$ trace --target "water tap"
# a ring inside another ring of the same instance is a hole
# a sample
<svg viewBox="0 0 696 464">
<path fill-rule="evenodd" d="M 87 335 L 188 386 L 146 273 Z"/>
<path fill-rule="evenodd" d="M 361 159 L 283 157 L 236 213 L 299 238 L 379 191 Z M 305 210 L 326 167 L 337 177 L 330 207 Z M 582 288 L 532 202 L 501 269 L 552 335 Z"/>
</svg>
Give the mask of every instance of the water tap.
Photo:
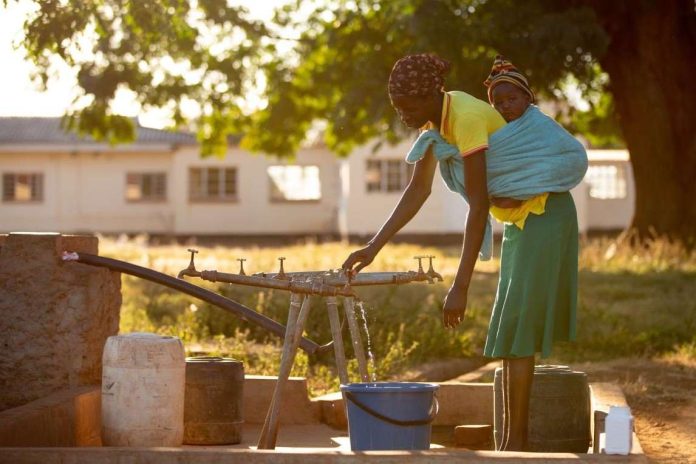
<svg viewBox="0 0 696 464">
<path fill-rule="evenodd" d="M 247 260 L 244 258 L 239 258 L 236 260 L 240 262 L 240 268 L 239 275 L 246 275 L 245 271 L 244 270 L 243 263 Z"/>
<path fill-rule="evenodd" d="M 273 277 L 274 279 L 285 280 L 291 280 L 291 278 L 285 273 L 283 263 L 286 258 L 287 257 L 279 257 L 278 259 L 280 263 L 280 268 L 278 273 Z"/>
<path fill-rule="evenodd" d="M 198 276 L 201 274 L 195 269 L 194 259 L 194 255 L 198 253 L 198 250 L 194 249 L 187 249 L 191 254 L 189 266 L 178 273 L 177 278 L 181 279 L 185 276 Z"/>
<path fill-rule="evenodd" d="M 442 276 L 434 270 L 433 266 L 432 261 L 435 257 L 435 256 L 430 255 L 426 257 L 429 259 L 429 268 L 426 274 L 427 275 L 432 279 L 442 282 L 443 280 Z M 432 280 L 431 283 L 433 283 Z"/>
<path fill-rule="evenodd" d="M 426 256 L 413 256 L 415 257 L 412 259 L 416 259 L 418 262 L 418 269 L 417 271 L 418 275 L 423 275 L 424 273 L 424 271 L 422 265 L 422 259 L 426 258 Z"/>
</svg>

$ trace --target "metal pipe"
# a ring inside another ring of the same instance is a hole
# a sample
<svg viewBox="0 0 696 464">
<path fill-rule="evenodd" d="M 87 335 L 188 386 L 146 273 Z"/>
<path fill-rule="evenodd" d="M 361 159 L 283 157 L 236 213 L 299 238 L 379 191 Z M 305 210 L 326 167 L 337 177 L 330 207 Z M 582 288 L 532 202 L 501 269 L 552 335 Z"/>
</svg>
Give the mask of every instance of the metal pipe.
<svg viewBox="0 0 696 464">
<path fill-rule="evenodd" d="M 319 281 L 325 285 L 334 287 L 379 285 L 396 285 L 424 281 L 433 282 L 432 277 L 424 272 L 407 271 L 405 272 L 360 272 L 349 280 L 342 271 L 315 271 L 313 272 L 286 272 L 285 275 L 293 279 L 302 280 L 314 279 Z M 254 275 L 270 280 L 275 278 L 277 274 L 271 273 L 260 273 Z"/>
<path fill-rule="evenodd" d="M 289 277 L 280 278 L 281 274 L 277 274 L 272 278 L 226 273 L 213 270 L 204 270 L 199 272 L 182 274 L 184 275 L 195 276 L 207 281 L 216 282 L 222 282 L 248 286 L 269 288 L 285 290 L 295 293 L 310 295 L 329 296 L 353 296 L 353 293 L 349 286 L 328 285 L 319 279 L 297 279 L 293 277 L 291 281 Z M 285 273 L 284 276 L 289 276 L 289 273 Z"/>
<path fill-rule="evenodd" d="M 414 258 L 418 260 L 418 271 L 396 272 L 369 272 L 361 273 L 355 276 L 348 276 L 344 270 L 314 271 L 295 272 L 285 273 L 283 266 L 284 257 L 279 258 L 280 262 L 280 269 L 278 273 L 258 273 L 248 276 L 240 268 L 240 273 L 236 274 L 221 272 L 214 270 L 197 271 L 194 262 L 194 256 L 197 250 L 189 249 L 191 256 L 189 266 L 179 272 L 178 277 L 182 278 L 186 276 L 197 277 L 210 281 L 286 290 L 296 293 L 326 296 L 336 296 L 341 295 L 347 297 L 354 296 L 351 286 L 384 285 L 396 285 L 421 281 L 427 281 L 432 284 L 436 280 L 442 281 L 442 277 L 434 271 L 432 263 L 433 256 L 418 256 Z M 430 266 L 428 272 L 423 271 L 422 258 L 428 258 Z"/>
<path fill-rule="evenodd" d="M 233 313 L 245 320 L 260 326 L 272 333 L 282 337 L 285 335 L 285 326 L 235 301 L 203 288 L 160 272 L 139 266 L 119 260 L 81 252 L 64 252 L 63 261 L 75 261 L 95 266 L 104 267 L 116 271 L 134 276 L 157 283 L 192 296 Z M 313 354 L 330 350 L 333 342 L 324 345 L 320 345 L 302 336 L 299 347 L 309 354 Z"/>
</svg>

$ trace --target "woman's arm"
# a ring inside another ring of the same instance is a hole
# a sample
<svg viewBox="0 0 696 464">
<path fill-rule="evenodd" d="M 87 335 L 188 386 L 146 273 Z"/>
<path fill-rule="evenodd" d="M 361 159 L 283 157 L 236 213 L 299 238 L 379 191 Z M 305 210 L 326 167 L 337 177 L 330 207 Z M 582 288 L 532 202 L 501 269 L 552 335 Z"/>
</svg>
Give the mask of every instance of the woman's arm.
<svg viewBox="0 0 696 464">
<path fill-rule="evenodd" d="M 398 203 L 387 220 L 373 238 L 369 241 L 367 246 L 352 253 L 343 264 L 342 268 L 356 273 L 369 264 L 388 241 L 395 234 L 415 216 L 431 193 L 433 179 L 437 163 L 436 159 L 429 149 L 421 160 L 416 163 L 412 177 L 408 185 L 404 191 Z"/>
<path fill-rule="evenodd" d="M 483 240 L 489 209 L 489 203 L 487 187 L 485 150 L 481 150 L 475 153 L 468 155 L 464 158 L 464 170 L 466 189 L 469 200 L 469 213 L 467 217 L 463 247 L 459 265 L 453 284 L 445 299 L 443 307 L 443 322 L 446 327 L 454 327 L 460 323 L 466 309 L 468 289 L 481 245 Z"/>
</svg>

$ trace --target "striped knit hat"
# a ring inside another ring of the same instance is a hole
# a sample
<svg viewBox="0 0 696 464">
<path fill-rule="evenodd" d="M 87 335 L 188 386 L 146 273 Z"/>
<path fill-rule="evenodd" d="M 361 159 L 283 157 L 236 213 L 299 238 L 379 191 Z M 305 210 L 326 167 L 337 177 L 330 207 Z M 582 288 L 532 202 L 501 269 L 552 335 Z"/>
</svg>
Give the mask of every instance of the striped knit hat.
<svg viewBox="0 0 696 464">
<path fill-rule="evenodd" d="M 490 73 L 487 79 L 483 83 L 488 89 L 487 91 L 489 100 L 492 104 L 492 91 L 495 85 L 505 82 L 511 83 L 526 92 L 530 97 L 532 102 L 535 102 L 535 96 L 528 83 L 526 78 L 511 62 L 501 55 L 497 55 L 495 59 Z"/>
</svg>

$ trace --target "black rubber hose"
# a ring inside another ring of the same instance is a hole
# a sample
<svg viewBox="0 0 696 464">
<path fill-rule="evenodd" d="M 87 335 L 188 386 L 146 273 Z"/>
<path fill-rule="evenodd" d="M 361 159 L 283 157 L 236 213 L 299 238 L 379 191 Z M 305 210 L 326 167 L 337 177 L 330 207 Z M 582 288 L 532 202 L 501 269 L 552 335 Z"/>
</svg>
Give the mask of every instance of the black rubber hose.
<svg viewBox="0 0 696 464">
<path fill-rule="evenodd" d="M 285 326 L 235 301 L 206 289 L 166 274 L 123 261 L 80 252 L 76 261 L 86 264 L 103 267 L 154 282 L 192 296 L 233 313 L 245 320 L 260 326 L 269 331 L 281 337 L 285 337 Z M 299 347 L 309 354 L 313 354 L 327 350 L 331 347 L 332 343 L 322 346 L 302 336 Z"/>
</svg>

